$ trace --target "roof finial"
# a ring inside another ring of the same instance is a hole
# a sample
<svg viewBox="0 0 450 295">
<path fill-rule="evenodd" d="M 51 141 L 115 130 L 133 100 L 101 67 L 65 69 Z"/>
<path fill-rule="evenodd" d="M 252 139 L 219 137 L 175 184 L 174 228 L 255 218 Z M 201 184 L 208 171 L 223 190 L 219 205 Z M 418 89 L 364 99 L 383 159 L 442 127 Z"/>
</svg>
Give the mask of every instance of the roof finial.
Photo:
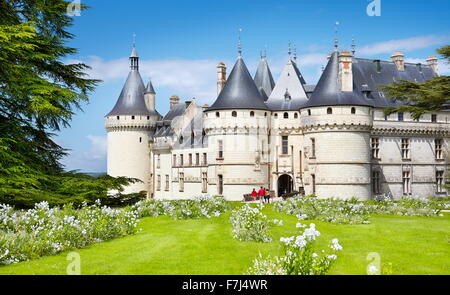
<svg viewBox="0 0 450 295">
<path fill-rule="evenodd" d="M 241 36 L 242 30 L 243 32 L 242 28 L 239 28 L 238 41 L 238 56 L 241 57 L 242 57 L 242 49 Z"/>
<path fill-rule="evenodd" d="M 291 41 L 289 41 L 288 46 L 288 51 L 289 59 L 291 56 L 291 52 L 292 54 L 291 49 Z"/>
<path fill-rule="evenodd" d="M 355 38 L 353 36 L 352 41 L 352 55 L 355 56 L 356 48 Z"/>
<path fill-rule="evenodd" d="M 339 45 L 338 32 L 338 27 L 340 24 L 340 22 L 338 21 L 336 21 L 335 26 L 335 34 L 334 45 L 335 49 L 334 49 L 336 53 L 338 50 Z"/>
<path fill-rule="evenodd" d="M 297 61 L 297 48 L 294 44 L 294 61 Z"/>
<path fill-rule="evenodd" d="M 133 48 L 137 47 L 136 46 L 136 33 L 133 33 Z"/>
</svg>

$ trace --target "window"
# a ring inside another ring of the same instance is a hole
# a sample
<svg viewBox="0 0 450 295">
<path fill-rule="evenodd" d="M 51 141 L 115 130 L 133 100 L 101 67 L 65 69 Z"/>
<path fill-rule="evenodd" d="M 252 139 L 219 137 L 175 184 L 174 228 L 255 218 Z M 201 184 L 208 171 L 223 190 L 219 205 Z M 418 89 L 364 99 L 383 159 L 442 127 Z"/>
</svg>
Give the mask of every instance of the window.
<svg viewBox="0 0 450 295">
<path fill-rule="evenodd" d="M 177 156 L 175 153 L 173 156 L 173 166 L 175 166 L 176 168 L 177 164 Z"/>
<path fill-rule="evenodd" d="M 404 138 L 403 137 L 401 146 L 402 152 L 402 159 L 407 160 L 411 159 L 410 158 L 410 139 L 406 138 Z"/>
<path fill-rule="evenodd" d="M 255 112 L 253 111 L 251 112 L 250 113 L 250 117 L 254 117 L 255 116 Z"/>
<path fill-rule="evenodd" d="M 117 116 L 117 120 L 120 120 L 120 116 Z"/>
<path fill-rule="evenodd" d="M 436 171 L 436 192 L 439 193 L 445 193 L 445 191 L 444 184 L 445 186 L 444 179 L 444 171 Z"/>
<path fill-rule="evenodd" d="M 267 112 L 265 112 L 264 116 L 267 117 Z"/>
<path fill-rule="evenodd" d="M 198 153 L 196 153 L 196 166 L 200 166 L 200 154 Z"/>
<path fill-rule="evenodd" d="M 404 121 L 404 114 L 405 113 L 402 112 L 398 113 L 398 121 Z"/>
<path fill-rule="evenodd" d="M 315 158 L 316 156 L 316 142 L 315 138 L 311 138 L 311 158 Z"/>
<path fill-rule="evenodd" d="M 332 114 L 333 112 L 332 108 L 328 108 L 327 110 L 327 114 Z"/>
<path fill-rule="evenodd" d="M 139 140 L 140 143 L 142 143 L 142 137 L 140 137 Z"/>
<path fill-rule="evenodd" d="M 222 140 L 218 140 L 218 157 L 219 159 L 223 159 L 223 142 Z"/>
<path fill-rule="evenodd" d="M 189 161 L 189 166 L 192 166 L 193 162 L 192 154 L 189 154 L 189 159 L 188 157 Z"/>
<path fill-rule="evenodd" d="M 232 117 L 237 117 L 237 112 L 235 111 L 232 112 Z"/>
<path fill-rule="evenodd" d="M 294 116 L 295 119 L 298 119 L 298 113 L 295 113 Z"/>
<path fill-rule="evenodd" d="M 157 154 L 156 158 L 157 156 L 157 168 L 159 169 L 161 166 L 161 158 L 160 154 Z"/>
<path fill-rule="evenodd" d="M 157 175 L 157 191 L 160 191 L 161 189 L 161 175 Z"/>
<path fill-rule="evenodd" d="M 288 155 L 289 153 L 289 137 L 287 136 L 282 136 L 282 154 L 284 155 Z"/>
<path fill-rule="evenodd" d="M 315 174 L 311 174 L 312 184 L 312 193 L 315 194 L 316 192 L 316 179 Z"/>
<path fill-rule="evenodd" d="M 283 116 L 285 120 L 286 119 L 289 119 L 289 113 L 285 112 Z"/>
<path fill-rule="evenodd" d="M 311 116 L 311 110 L 308 110 L 308 116 Z"/>
<path fill-rule="evenodd" d="M 356 114 L 356 108 L 352 107 L 351 110 L 351 114 Z"/>
<path fill-rule="evenodd" d="M 135 116 L 132 116 L 132 120 L 135 120 Z"/>
<path fill-rule="evenodd" d="M 207 172 L 202 172 L 202 193 L 207 193 L 208 189 L 208 185 Z"/>
<path fill-rule="evenodd" d="M 147 116 L 147 120 L 150 120 L 150 116 Z"/>
<path fill-rule="evenodd" d="M 372 186 L 373 194 L 376 195 L 380 194 L 381 190 L 380 173 L 381 175 L 380 171 L 373 171 L 372 174 Z"/>
<path fill-rule="evenodd" d="M 207 153 L 203 153 L 203 165 L 205 165 L 206 167 L 207 163 Z"/>
<path fill-rule="evenodd" d="M 169 191 L 169 175 L 166 175 L 165 178 L 165 191 Z"/>
<path fill-rule="evenodd" d="M 437 115 L 436 114 L 432 114 L 431 117 L 431 122 L 436 123 L 437 121 Z"/>
<path fill-rule="evenodd" d="M 179 144 L 183 144 L 184 139 L 183 136 L 180 136 L 179 140 Z"/>
<path fill-rule="evenodd" d="M 379 156 L 380 147 L 379 138 L 372 138 L 371 141 L 372 157 L 373 159 L 377 159 L 381 158 Z"/>
<path fill-rule="evenodd" d="M 184 156 L 182 153 L 180 156 L 180 166 L 184 166 Z"/>
<path fill-rule="evenodd" d="M 206 136 L 206 132 L 203 128 L 202 135 L 202 145 L 204 145 L 204 141 Z"/>
<path fill-rule="evenodd" d="M 220 118 L 220 113 L 218 112 L 216 112 L 216 117 L 219 118 Z"/>
<path fill-rule="evenodd" d="M 193 130 L 191 133 L 191 143 L 190 143 L 192 147 L 194 145 L 195 141 L 195 133 Z"/>
<path fill-rule="evenodd" d="M 403 178 L 402 176 L 403 182 L 403 193 L 406 194 L 411 194 L 411 184 L 410 171 L 404 171 L 403 174 Z"/>
<path fill-rule="evenodd" d="M 278 117 L 278 114 L 276 112 L 274 115 L 275 119 L 279 118 Z"/>
<path fill-rule="evenodd" d="M 217 190 L 219 195 L 223 195 L 223 175 L 218 175 L 218 186 Z"/>
<path fill-rule="evenodd" d="M 184 173 L 180 172 L 179 175 L 179 190 L 180 192 L 184 192 Z"/>
<path fill-rule="evenodd" d="M 442 160 L 444 159 L 443 154 L 443 139 L 435 139 L 435 152 L 436 160 Z"/>
</svg>

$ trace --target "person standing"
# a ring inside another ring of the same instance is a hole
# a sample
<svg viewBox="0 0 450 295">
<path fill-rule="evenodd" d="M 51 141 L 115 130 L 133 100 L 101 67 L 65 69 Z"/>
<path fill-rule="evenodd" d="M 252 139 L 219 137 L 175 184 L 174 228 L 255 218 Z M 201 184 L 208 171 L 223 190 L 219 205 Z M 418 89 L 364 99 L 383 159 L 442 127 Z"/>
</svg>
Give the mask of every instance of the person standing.
<svg viewBox="0 0 450 295">
<path fill-rule="evenodd" d="M 253 189 L 252 194 L 251 192 L 251 196 L 253 200 L 254 201 L 255 201 L 257 196 L 258 196 L 258 192 L 257 194 L 256 189 Z"/>
<path fill-rule="evenodd" d="M 264 188 L 262 187 L 261 187 L 258 193 L 262 203 L 263 201 L 264 203 L 265 198 L 265 194 L 266 192 Z"/>
</svg>

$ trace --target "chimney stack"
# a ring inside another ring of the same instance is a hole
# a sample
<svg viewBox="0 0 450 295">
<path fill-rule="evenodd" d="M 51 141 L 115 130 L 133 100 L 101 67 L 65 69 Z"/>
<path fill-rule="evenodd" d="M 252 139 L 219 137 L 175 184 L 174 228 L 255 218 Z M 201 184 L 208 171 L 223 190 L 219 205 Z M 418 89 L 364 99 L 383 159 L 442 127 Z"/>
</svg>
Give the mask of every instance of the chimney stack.
<svg viewBox="0 0 450 295">
<path fill-rule="evenodd" d="M 432 68 L 433 71 L 437 76 L 438 72 L 438 61 L 437 57 L 433 55 L 433 56 L 428 57 L 427 60 L 428 65 Z"/>
<path fill-rule="evenodd" d="M 348 51 L 341 51 L 339 55 L 339 77 L 341 89 L 341 91 L 346 92 L 352 92 L 353 90 L 353 82 L 352 61 L 352 54 Z"/>
<path fill-rule="evenodd" d="M 174 95 L 170 97 L 170 110 L 172 110 L 178 103 L 179 105 L 180 98 L 178 96 Z"/>
<path fill-rule="evenodd" d="M 398 71 L 404 72 L 404 54 L 400 52 L 394 52 L 391 57 L 391 58 L 393 62 L 397 67 Z"/>
<path fill-rule="evenodd" d="M 224 87 L 225 84 L 227 79 L 226 74 L 227 76 L 226 71 L 227 69 L 224 63 L 222 62 L 220 62 L 217 67 L 217 72 L 218 76 L 217 81 L 217 95 L 218 97 Z"/>
</svg>

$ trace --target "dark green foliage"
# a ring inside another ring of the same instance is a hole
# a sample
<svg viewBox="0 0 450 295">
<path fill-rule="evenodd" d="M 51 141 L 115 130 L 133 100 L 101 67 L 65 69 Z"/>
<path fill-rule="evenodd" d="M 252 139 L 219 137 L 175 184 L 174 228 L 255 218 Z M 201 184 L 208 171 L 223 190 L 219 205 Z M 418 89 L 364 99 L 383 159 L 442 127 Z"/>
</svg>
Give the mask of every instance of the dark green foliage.
<svg viewBox="0 0 450 295">
<path fill-rule="evenodd" d="M 120 190 L 121 186 L 137 181 L 123 178 L 102 177 L 96 178 L 81 174 L 64 172 L 64 168 L 60 163 L 61 158 L 65 156 L 67 151 L 53 141 L 53 132 L 58 131 L 63 127 L 68 127 L 75 112 L 81 110 L 82 104 L 87 103 L 89 94 L 100 81 L 87 78 L 85 71 L 90 68 L 83 63 L 73 64 L 64 63 L 64 58 L 76 53 L 77 49 L 67 46 L 67 42 L 74 37 L 67 29 L 72 25 L 73 19 L 65 13 L 70 1 L 56 0 L 16 0 L 14 1 L 0 1 L 0 201 L 20 207 L 32 207 L 36 202 L 47 201 L 52 205 L 61 205 L 69 202 L 80 204 L 85 201 L 89 203 L 96 199 L 101 199 L 108 203 L 118 200 L 109 198 L 106 193 L 110 190 Z M 128 202 L 136 197 L 131 196 L 123 201 Z"/>
</svg>

